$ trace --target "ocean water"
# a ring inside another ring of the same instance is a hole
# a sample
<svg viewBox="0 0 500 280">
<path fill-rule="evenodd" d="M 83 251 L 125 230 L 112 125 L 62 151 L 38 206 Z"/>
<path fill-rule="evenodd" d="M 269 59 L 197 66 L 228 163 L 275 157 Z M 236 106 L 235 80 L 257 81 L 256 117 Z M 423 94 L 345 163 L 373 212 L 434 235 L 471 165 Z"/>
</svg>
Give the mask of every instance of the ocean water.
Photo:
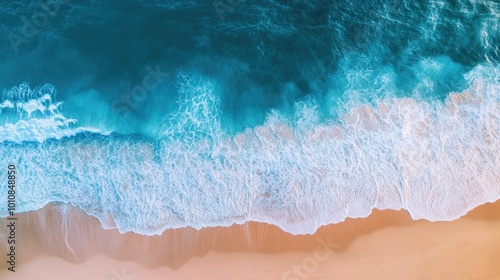
<svg viewBox="0 0 500 280">
<path fill-rule="evenodd" d="M 17 211 L 36 210 L 51 202 L 73 204 L 99 219 L 104 227 L 152 235 L 170 228 L 222 226 L 253 221 L 272 223 L 293 234 L 312 233 L 322 225 L 343 221 L 347 217 L 365 217 L 374 209 L 407 209 L 414 219 L 454 220 L 478 205 L 500 199 L 500 2 L 491 0 L 388 1 L 249 1 L 110 1 L 47 0 L 29 4 L 13 1 L 0 5 L 0 89 L 0 158 L 3 165 L 15 164 L 18 171 Z M 0 203 L 0 216 L 7 216 L 7 204 Z M 8 193 L 4 183 L 0 191 Z"/>
</svg>

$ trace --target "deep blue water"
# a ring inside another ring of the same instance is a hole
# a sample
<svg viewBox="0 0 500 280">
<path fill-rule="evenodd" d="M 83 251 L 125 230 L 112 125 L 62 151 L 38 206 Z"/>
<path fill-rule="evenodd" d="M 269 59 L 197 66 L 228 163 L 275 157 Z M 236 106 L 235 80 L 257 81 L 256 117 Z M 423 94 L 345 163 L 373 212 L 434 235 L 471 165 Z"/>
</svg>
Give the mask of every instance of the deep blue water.
<svg viewBox="0 0 500 280">
<path fill-rule="evenodd" d="M 0 7 L 0 88 L 4 90 L 0 104 L 0 162 L 16 162 L 25 172 L 24 182 L 19 199 L 23 210 L 37 209 L 54 200 L 71 203 L 100 218 L 106 226 L 112 227 L 109 218 L 121 229 L 149 234 L 171 227 L 191 225 L 197 227 L 253 220 L 274 222 L 291 232 L 309 232 L 321 224 L 338 221 L 348 216 L 363 216 L 372 208 L 408 208 L 416 218 L 450 219 L 478 204 L 498 198 L 500 184 L 498 174 L 499 85 L 500 39 L 500 3 L 496 1 L 445 0 L 441 1 L 270 1 L 105 1 L 49 0 L 28 4 L 23 1 L 4 1 Z M 444 211 L 421 201 L 418 196 L 431 191 L 437 199 L 451 194 L 451 186 L 458 186 L 462 194 L 450 197 Z M 473 183 L 485 186 L 483 192 L 467 191 Z M 148 205 L 146 213 L 137 214 L 139 205 Z M 481 171 L 466 171 L 466 161 Z"/>
</svg>

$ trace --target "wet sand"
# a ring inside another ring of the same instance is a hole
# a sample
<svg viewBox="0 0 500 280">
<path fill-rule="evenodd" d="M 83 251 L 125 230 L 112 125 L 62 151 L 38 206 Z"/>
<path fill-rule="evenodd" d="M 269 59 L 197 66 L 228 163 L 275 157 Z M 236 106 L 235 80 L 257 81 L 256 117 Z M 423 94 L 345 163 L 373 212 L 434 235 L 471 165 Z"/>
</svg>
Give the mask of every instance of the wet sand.
<svg viewBox="0 0 500 280">
<path fill-rule="evenodd" d="M 9 272 L 5 261 L 0 262 L 0 279 L 105 279 L 109 280 L 148 279 L 500 279 L 500 202 L 479 206 L 460 219 L 450 222 L 413 221 L 406 211 L 376 210 L 367 218 L 349 219 L 341 223 L 322 227 L 313 235 L 291 235 L 272 225 L 255 223 L 197 230 L 189 228 L 168 230 L 160 236 L 144 236 L 132 233 L 121 234 L 116 230 L 104 230 L 97 219 L 89 216 L 77 208 L 63 205 L 50 205 L 38 211 L 18 214 L 18 228 L 15 235 L 18 241 L 16 273 Z M 0 235 L 1 240 L 0 253 L 6 260 L 6 231 L 3 225 Z"/>
</svg>

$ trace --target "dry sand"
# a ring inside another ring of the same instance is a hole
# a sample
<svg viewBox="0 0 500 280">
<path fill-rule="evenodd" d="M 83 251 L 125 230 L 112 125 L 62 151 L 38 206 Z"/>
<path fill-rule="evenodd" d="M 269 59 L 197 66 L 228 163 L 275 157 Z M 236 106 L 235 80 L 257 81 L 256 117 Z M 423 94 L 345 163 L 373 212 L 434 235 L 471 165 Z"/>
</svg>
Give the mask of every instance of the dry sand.
<svg viewBox="0 0 500 280">
<path fill-rule="evenodd" d="M 450 222 L 413 221 L 406 211 L 375 210 L 368 218 L 349 219 L 339 224 L 322 227 L 313 235 L 293 236 L 272 225 L 253 223 L 222 228 L 168 230 L 161 236 L 148 237 L 130 233 L 122 235 L 115 230 L 103 230 L 96 219 L 88 216 L 77 208 L 60 205 L 50 205 L 41 210 L 17 215 L 19 228 L 16 233 L 19 245 L 16 273 L 6 271 L 6 262 L 1 262 L 0 279 L 92 279 L 115 280 L 196 279 L 427 279 L 500 279 L 500 201 L 478 207 L 460 219 Z M 6 243 L 0 245 L 0 259 L 5 258 Z M 5 240 L 5 230 L 3 225 L 0 234 L 1 241 Z M 66 215 L 61 215 L 61 209 L 66 209 Z"/>
</svg>

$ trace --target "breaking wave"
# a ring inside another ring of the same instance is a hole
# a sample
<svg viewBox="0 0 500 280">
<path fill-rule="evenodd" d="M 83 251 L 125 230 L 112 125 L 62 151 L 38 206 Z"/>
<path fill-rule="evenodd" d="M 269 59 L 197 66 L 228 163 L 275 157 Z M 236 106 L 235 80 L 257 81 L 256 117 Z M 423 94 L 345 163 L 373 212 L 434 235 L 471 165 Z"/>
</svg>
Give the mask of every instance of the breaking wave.
<svg viewBox="0 0 500 280">
<path fill-rule="evenodd" d="M 313 99 L 296 102 L 292 116 L 273 109 L 262 124 L 231 135 L 224 132 L 216 86 L 208 79 L 196 79 L 185 73 L 178 73 L 179 108 L 158 126 L 155 137 L 132 134 L 104 133 L 92 128 L 78 127 L 77 120 L 64 117 L 61 103 L 55 101 L 55 89 L 49 85 L 33 90 L 24 84 L 3 93 L 1 106 L 0 153 L 7 162 L 16 164 L 18 171 L 18 206 L 20 211 L 36 210 L 52 202 L 68 203 L 79 207 L 99 219 L 105 228 L 117 228 L 122 232 L 131 231 L 148 235 L 159 234 L 168 228 L 222 226 L 253 221 L 272 223 L 293 234 L 313 233 L 319 226 L 342 221 L 348 217 L 365 217 L 374 209 L 407 209 L 414 219 L 454 220 L 480 204 L 497 200 L 500 194 L 500 70 L 490 66 L 478 66 L 464 76 L 467 85 L 464 91 L 448 93 L 444 101 L 412 97 L 397 97 L 391 93 L 368 102 L 352 100 L 340 106 L 331 106 L 337 117 L 328 121 L 321 117 L 318 101 Z M 7 216 L 7 209 L 2 205 L 0 216 Z"/>
</svg>

